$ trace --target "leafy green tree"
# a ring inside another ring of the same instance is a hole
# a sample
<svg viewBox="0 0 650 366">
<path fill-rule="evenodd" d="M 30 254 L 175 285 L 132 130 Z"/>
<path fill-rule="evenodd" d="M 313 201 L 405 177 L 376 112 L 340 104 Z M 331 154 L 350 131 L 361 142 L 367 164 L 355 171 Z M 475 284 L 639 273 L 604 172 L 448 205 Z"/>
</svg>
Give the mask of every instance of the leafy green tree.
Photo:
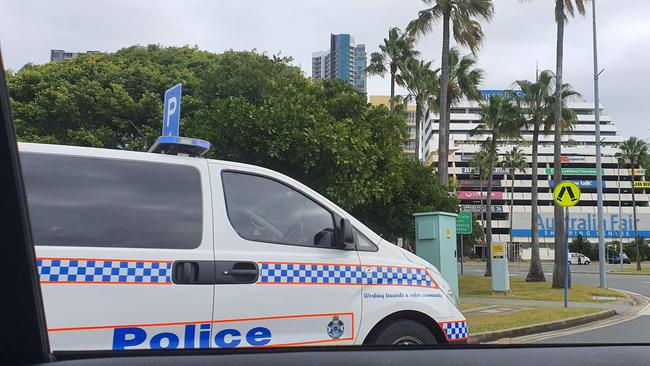
<svg viewBox="0 0 650 366">
<path fill-rule="evenodd" d="M 518 171 L 525 173 L 528 165 L 525 153 L 515 146 L 504 155 L 500 165 L 505 168 L 509 169 L 509 174 L 511 178 L 511 185 L 510 194 L 511 198 L 510 203 L 509 217 L 510 237 L 510 244 L 513 245 L 513 234 L 512 232 L 513 228 L 514 202 L 515 180 L 515 176 Z M 536 254 L 539 258 L 539 253 Z"/>
<path fill-rule="evenodd" d="M 432 168 L 418 161 L 404 156 L 400 161 L 400 165 L 396 172 L 403 179 L 401 184 L 395 185 L 393 189 L 385 195 L 385 199 L 375 200 L 352 211 L 355 217 L 363 217 L 365 222 L 379 234 L 387 240 L 394 240 L 401 237 L 414 241 L 415 225 L 413 214 L 419 212 L 442 211 L 454 213 L 458 211 L 458 201 L 456 197 L 450 196 L 445 187 L 439 184 Z"/>
<path fill-rule="evenodd" d="M 498 156 L 497 145 L 498 141 L 521 138 L 522 116 L 519 109 L 515 104 L 511 98 L 501 95 L 492 95 L 488 102 L 482 104 L 480 113 L 481 119 L 479 125 L 471 131 L 470 135 L 487 135 L 490 140 L 488 152 L 488 173 L 486 206 L 485 209 L 487 213 L 486 228 L 486 243 L 488 255 L 485 276 L 491 276 L 491 263 L 489 254 L 492 242 L 492 213 L 491 215 L 493 179 L 494 168 L 497 163 Z"/>
<path fill-rule="evenodd" d="M 162 117 L 162 99 L 164 90 L 180 81 L 184 84 L 183 111 L 185 116 L 193 114 L 196 109 L 196 91 L 200 83 L 200 77 L 218 56 L 191 47 L 173 48 L 164 48 L 154 45 L 145 47 L 130 47 L 111 54 L 87 54 L 70 61 L 40 65 L 26 65 L 8 81 L 16 123 L 18 136 L 22 141 L 41 142 L 136 150 L 143 150 L 146 140 L 152 142 L 159 133 Z"/>
<path fill-rule="evenodd" d="M 324 81 L 313 83 L 303 76 L 299 68 L 289 65 L 290 58 L 268 56 L 252 52 L 228 52 L 215 54 L 190 47 L 162 47 L 153 45 L 128 47 L 111 54 L 88 54 L 65 62 L 26 66 L 11 76 L 8 83 L 20 141 L 86 146 L 141 151 L 158 136 L 162 123 L 162 102 L 164 90 L 179 82 L 183 83 L 181 134 L 211 141 L 213 147 L 206 157 L 254 164 L 280 171 L 310 186 L 348 211 L 366 213 L 360 220 L 373 223 L 387 236 L 404 236 L 407 221 L 413 221 L 412 212 L 392 211 L 402 226 L 391 226 L 376 220 L 374 212 L 361 209 L 393 200 L 396 195 L 436 209 L 452 210 L 457 201 L 446 193 L 440 194 L 435 186 L 423 190 L 428 196 L 422 196 L 415 188 L 431 177 L 430 171 L 407 163 L 401 148 L 406 124 L 403 115 L 390 113 L 387 107 L 368 105 L 365 94 L 340 81 Z"/>
<path fill-rule="evenodd" d="M 466 257 L 476 258 L 476 254 L 474 253 L 474 249 L 476 245 L 483 244 L 485 234 L 480 222 L 473 215 L 472 220 L 473 229 L 471 234 L 463 236 L 463 250 Z M 457 240 L 460 242 L 460 239 Z"/>
<path fill-rule="evenodd" d="M 372 52 L 369 65 L 366 70 L 371 75 L 380 75 L 383 77 L 388 71 L 390 74 L 390 85 L 391 89 L 390 100 L 390 111 L 394 112 L 395 85 L 397 76 L 401 69 L 405 68 L 408 63 L 419 55 L 419 51 L 414 48 L 415 41 L 413 37 L 403 33 L 398 27 L 390 27 L 388 38 L 384 38 L 384 44 L 379 46 L 381 52 Z"/>
<path fill-rule="evenodd" d="M 431 63 L 413 58 L 406 63 L 402 74 L 398 76 L 397 81 L 399 85 L 405 87 L 409 93 L 406 99 L 414 100 L 416 107 L 415 117 L 416 123 L 415 155 L 417 160 L 422 160 L 421 153 L 420 136 L 421 122 L 424 117 L 425 107 L 429 105 L 432 97 L 438 90 L 437 75 L 437 70 L 431 70 Z"/>
<path fill-rule="evenodd" d="M 526 282 L 544 282 L 545 278 L 539 254 L 538 216 L 538 157 L 539 137 L 541 133 L 547 134 L 553 131 L 555 111 L 554 74 L 550 71 L 546 70 L 537 75 L 535 82 L 524 80 L 518 80 L 515 84 L 522 92 L 516 99 L 519 106 L 522 110 L 525 120 L 524 124 L 528 127 L 532 127 L 533 131 L 531 148 L 532 166 L 531 189 L 531 260 Z M 562 131 L 570 131 L 577 120 L 575 112 L 566 107 L 567 100 L 579 94 L 573 90 L 569 84 L 564 84 L 561 91 L 562 113 Z"/>
<path fill-rule="evenodd" d="M 448 94 L 450 47 L 450 39 L 452 34 L 456 42 L 462 46 L 469 47 L 473 54 L 476 54 L 484 36 L 481 26 L 477 19 L 490 20 L 494 12 L 494 7 L 491 0 L 422 0 L 428 7 L 418 13 L 418 17 L 409 23 L 407 27 L 407 32 L 412 35 L 425 34 L 432 31 L 434 25 L 442 21 L 442 44 L 439 113 L 440 135 L 438 153 L 438 172 L 440 183 L 446 186 L 448 181 L 449 121 L 446 117 L 448 113 Z"/>
<path fill-rule="evenodd" d="M 623 249 L 625 254 L 632 260 L 637 261 L 646 260 L 650 255 L 650 243 L 647 239 L 643 238 L 638 238 L 638 240 L 634 240 L 628 243 L 624 243 Z"/>
<path fill-rule="evenodd" d="M 619 146 L 619 151 L 616 155 L 620 163 L 629 163 L 632 170 L 631 178 L 632 184 L 632 199 L 633 217 L 635 241 L 636 259 L 636 267 L 637 271 L 641 271 L 641 258 L 639 246 L 640 241 L 638 236 L 637 213 L 634 184 L 635 178 L 634 169 L 638 166 L 642 166 L 650 161 L 650 156 L 648 150 L 648 144 L 644 141 L 635 137 L 630 137 Z"/>
<path fill-rule="evenodd" d="M 571 252 L 584 254 L 592 260 L 599 260 L 598 255 L 598 251 L 595 251 L 594 248 L 588 239 L 581 235 L 577 235 L 572 241 L 569 245 L 569 251 Z"/>
</svg>

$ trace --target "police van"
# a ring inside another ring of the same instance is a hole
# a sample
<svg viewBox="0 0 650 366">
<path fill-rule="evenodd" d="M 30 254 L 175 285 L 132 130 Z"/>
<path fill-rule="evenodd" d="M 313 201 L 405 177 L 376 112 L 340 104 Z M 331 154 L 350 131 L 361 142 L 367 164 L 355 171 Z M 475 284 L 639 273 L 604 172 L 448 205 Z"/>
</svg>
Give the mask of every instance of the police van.
<svg viewBox="0 0 650 366">
<path fill-rule="evenodd" d="M 307 345 L 417 344 L 464 342 L 469 335 L 466 320 L 456 306 L 456 295 L 433 265 L 385 240 L 329 200 L 299 182 L 277 172 L 252 165 L 194 157 L 191 150 L 176 155 L 25 143 L 19 147 L 51 348 L 55 350 L 101 350 L 302 346 Z"/>
</svg>

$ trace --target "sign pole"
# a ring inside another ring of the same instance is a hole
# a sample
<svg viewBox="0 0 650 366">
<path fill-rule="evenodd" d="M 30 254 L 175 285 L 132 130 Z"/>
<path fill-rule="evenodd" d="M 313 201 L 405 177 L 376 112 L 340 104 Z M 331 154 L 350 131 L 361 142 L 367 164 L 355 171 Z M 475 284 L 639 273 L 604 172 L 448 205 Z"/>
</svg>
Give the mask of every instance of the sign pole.
<svg viewBox="0 0 650 366">
<path fill-rule="evenodd" d="M 460 235 L 460 271 L 461 275 L 464 274 L 464 250 L 463 235 L 468 234 L 472 234 L 473 228 L 473 214 L 469 211 L 459 211 L 456 223 L 456 233 Z"/>
<path fill-rule="evenodd" d="M 568 290 L 569 282 L 568 284 L 569 274 L 569 266 L 568 262 L 569 244 L 568 224 L 569 220 L 569 207 L 565 207 L 565 223 L 567 223 L 567 227 L 565 227 L 565 237 L 564 264 L 565 268 L 564 273 L 564 307 L 567 308 L 568 306 Z"/>
<path fill-rule="evenodd" d="M 579 186 L 570 181 L 564 181 L 558 184 L 557 184 L 553 192 L 555 204 L 565 208 L 565 221 L 566 225 L 565 229 L 564 246 L 564 308 L 568 307 L 569 268 L 569 207 L 575 206 L 580 202 L 581 194 Z"/>
<path fill-rule="evenodd" d="M 594 98 L 595 132 L 597 187 L 597 216 L 599 263 L 599 288 L 607 288 L 606 275 L 606 265 L 605 267 L 606 253 L 604 239 L 603 216 L 603 198 L 602 175 L 602 165 L 600 123 L 599 92 L 599 77 L 597 51 L 596 18 L 596 1 L 592 0 L 593 32 L 593 49 L 594 71 Z"/>
<path fill-rule="evenodd" d="M 464 273 L 464 249 L 463 238 L 463 234 L 461 234 L 460 237 L 460 257 L 461 255 L 460 262 L 460 270 L 462 276 Z"/>
</svg>

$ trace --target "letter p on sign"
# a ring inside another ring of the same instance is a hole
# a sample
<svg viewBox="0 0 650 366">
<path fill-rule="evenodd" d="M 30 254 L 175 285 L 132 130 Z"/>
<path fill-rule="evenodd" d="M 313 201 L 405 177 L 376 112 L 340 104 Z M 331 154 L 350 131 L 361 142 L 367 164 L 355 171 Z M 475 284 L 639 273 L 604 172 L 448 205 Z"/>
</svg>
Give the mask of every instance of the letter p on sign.
<svg viewBox="0 0 650 366">
<path fill-rule="evenodd" d="M 181 109 L 181 99 L 182 87 L 180 83 L 168 89 L 165 93 L 164 100 L 163 123 L 162 136 L 179 136 L 180 115 Z"/>
</svg>

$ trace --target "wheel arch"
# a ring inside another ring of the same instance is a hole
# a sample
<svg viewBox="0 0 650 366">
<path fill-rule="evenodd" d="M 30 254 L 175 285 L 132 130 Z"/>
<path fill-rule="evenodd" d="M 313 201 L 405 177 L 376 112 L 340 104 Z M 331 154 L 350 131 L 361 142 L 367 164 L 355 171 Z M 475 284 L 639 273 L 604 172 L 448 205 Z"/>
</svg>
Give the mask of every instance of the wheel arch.
<svg viewBox="0 0 650 366">
<path fill-rule="evenodd" d="M 364 345 L 370 344 L 387 325 L 396 320 L 409 319 L 418 322 L 428 329 L 434 336 L 438 343 L 448 343 L 448 342 L 438 322 L 426 314 L 418 311 L 410 310 L 405 310 L 399 311 L 386 316 L 377 323 L 371 330 L 365 338 L 363 342 Z"/>
</svg>

